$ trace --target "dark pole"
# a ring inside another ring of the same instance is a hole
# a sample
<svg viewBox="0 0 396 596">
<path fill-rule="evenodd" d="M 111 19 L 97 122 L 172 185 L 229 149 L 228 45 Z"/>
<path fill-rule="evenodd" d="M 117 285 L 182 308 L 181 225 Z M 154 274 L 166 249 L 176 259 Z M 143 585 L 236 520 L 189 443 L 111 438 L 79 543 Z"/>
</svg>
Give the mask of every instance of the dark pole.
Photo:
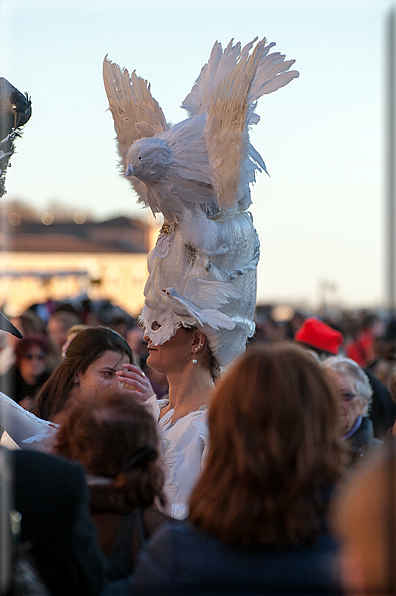
<svg viewBox="0 0 396 596">
<path fill-rule="evenodd" d="M 394 318 L 396 311 L 396 286 L 395 282 L 396 274 L 396 254 L 395 223 L 395 165 L 395 110 L 396 106 L 395 101 L 395 52 L 396 48 L 395 37 L 395 10 L 393 7 L 388 15 L 386 40 L 387 48 L 387 66 L 386 70 L 387 80 L 386 107 L 386 183 L 388 222 L 387 238 L 388 250 L 388 289 L 388 308 L 390 318 Z"/>
</svg>

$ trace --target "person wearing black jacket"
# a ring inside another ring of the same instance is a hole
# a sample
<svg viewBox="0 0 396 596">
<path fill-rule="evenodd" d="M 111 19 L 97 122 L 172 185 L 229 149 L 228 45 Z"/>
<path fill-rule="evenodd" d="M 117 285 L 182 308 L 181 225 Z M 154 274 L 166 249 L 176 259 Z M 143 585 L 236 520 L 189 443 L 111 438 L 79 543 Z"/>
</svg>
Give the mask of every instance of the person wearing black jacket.
<svg viewBox="0 0 396 596">
<path fill-rule="evenodd" d="M 14 507 L 22 515 L 19 541 L 21 545 L 26 545 L 34 567 L 51 594 L 57 596 L 98 595 L 105 585 L 105 563 L 96 540 L 96 532 L 89 516 L 87 492 L 85 474 L 80 465 L 51 455 L 33 451 L 12 451 L 8 454 L 13 465 L 14 487 Z"/>
</svg>

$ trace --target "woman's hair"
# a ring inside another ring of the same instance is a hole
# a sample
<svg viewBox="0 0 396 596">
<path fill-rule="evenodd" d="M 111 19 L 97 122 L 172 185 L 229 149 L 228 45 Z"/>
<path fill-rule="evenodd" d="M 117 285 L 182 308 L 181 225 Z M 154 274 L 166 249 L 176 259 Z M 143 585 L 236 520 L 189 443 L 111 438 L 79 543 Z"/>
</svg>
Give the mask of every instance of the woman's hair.
<svg viewBox="0 0 396 596">
<path fill-rule="evenodd" d="M 373 393 L 369 379 L 363 369 L 352 359 L 340 356 L 337 356 L 326 359 L 322 364 L 325 369 L 329 370 L 352 377 L 355 383 L 355 389 L 362 402 L 366 402 L 366 404 L 363 416 L 368 416 L 372 398 L 372 393 Z"/>
<path fill-rule="evenodd" d="M 53 416 L 64 408 L 73 387 L 75 375 L 79 373 L 85 373 L 89 366 L 107 351 L 114 351 L 119 353 L 121 357 L 126 355 L 130 362 L 134 362 L 132 352 L 126 341 L 117 333 L 107 327 L 91 327 L 79 332 L 69 345 L 64 361 L 58 367 L 43 386 L 34 401 L 33 412 L 43 419 L 50 420 Z"/>
<path fill-rule="evenodd" d="M 250 347 L 246 353 L 218 383 L 209 408 L 209 451 L 205 467 L 190 499 L 190 522 L 199 529 L 216 536 L 221 542 L 229 544 L 281 546 L 298 545 L 315 538 L 320 533 L 330 488 L 343 473 L 344 451 L 339 434 L 338 409 L 338 395 L 327 375 L 313 359 L 297 346 L 288 344 L 278 344 L 272 347 L 260 346 Z"/>
<path fill-rule="evenodd" d="M 17 327 L 21 327 L 21 331 L 24 336 L 29 334 L 42 334 L 48 336 L 48 331 L 44 322 L 38 315 L 31 311 L 27 310 L 18 316 L 13 319 L 18 322 L 16 323 Z"/>
<path fill-rule="evenodd" d="M 71 326 L 69 329 L 67 333 L 67 339 L 73 338 L 76 335 L 85 329 L 87 329 L 89 326 L 85 324 L 81 323 L 80 324 L 76 324 Z"/>
<path fill-rule="evenodd" d="M 126 391 L 108 389 L 94 398 L 81 400 L 72 399 L 67 406 L 55 419 L 60 426 L 53 449 L 54 453 L 80 462 L 90 475 L 105 477 L 112 480 L 114 505 L 123 508 L 145 507 L 151 505 L 157 496 L 163 504 L 162 488 L 165 477 L 158 463 L 158 441 L 157 426 L 153 417 L 144 407 L 134 401 Z"/>
<path fill-rule="evenodd" d="M 51 348 L 50 342 L 44 335 L 38 334 L 30 334 L 32 335 L 27 335 L 16 344 L 15 350 L 16 364 L 19 365 L 21 361 L 28 353 L 32 346 L 38 346 L 46 356 L 50 352 Z"/>
</svg>

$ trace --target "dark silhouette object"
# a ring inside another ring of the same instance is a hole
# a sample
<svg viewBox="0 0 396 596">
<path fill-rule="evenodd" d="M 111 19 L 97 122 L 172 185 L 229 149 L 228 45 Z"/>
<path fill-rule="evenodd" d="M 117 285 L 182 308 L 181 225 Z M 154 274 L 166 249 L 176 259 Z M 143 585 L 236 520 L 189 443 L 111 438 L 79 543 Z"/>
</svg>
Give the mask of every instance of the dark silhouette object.
<svg viewBox="0 0 396 596">
<path fill-rule="evenodd" d="M 18 130 L 26 124 L 31 115 L 31 101 L 27 93 L 23 94 L 4 78 L 0 76 L 0 199 L 5 193 L 5 177 L 10 158 L 15 150 L 15 146 L 14 142 L 15 138 L 22 135 Z"/>
<path fill-rule="evenodd" d="M 93 596 L 99 594 L 105 583 L 105 570 L 104 561 L 96 540 L 96 532 L 89 518 L 87 489 L 84 471 L 78 464 L 49 455 L 32 451 L 12 451 L 10 455 L 14 470 L 15 486 L 15 509 L 22 514 L 20 543 L 28 543 L 35 567 L 52 595 L 76 595 Z"/>
<path fill-rule="evenodd" d="M 100 593 L 105 584 L 105 563 L 97 542 L 95 529 L 89 518 L 88 505 L 88 496 L 84 471 L 78 464 L 50 455 L 33 451 L 10 451 L 0 446 L 0 500 L 2 547 L 1 554 L 0 595 L 5 596 L 52 595 L 95 596 Z"/>
</svg>

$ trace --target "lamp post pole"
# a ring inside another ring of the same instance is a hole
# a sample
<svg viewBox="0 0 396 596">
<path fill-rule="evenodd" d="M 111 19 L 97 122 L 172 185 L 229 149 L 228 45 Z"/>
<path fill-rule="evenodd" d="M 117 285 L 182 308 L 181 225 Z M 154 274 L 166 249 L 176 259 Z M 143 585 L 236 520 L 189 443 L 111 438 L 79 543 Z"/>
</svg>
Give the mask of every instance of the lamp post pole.
<svg viewBox="0 0 396 596">
<path fill-rule="evenodd" d="M 395 93 L 395 71 L 396 45 L 395 8 L 392 8 L 387 19 L 387 33 L 386 37 L 387 51 L 387 82 L 386 105 L 386 177 L 387 211 L 388 226 L 387 235 L 387 262 L 388 270 L 387 274 L 388 309 L 390 318 L 395 318 L 396 312 L 396 229 L 395 223 L 396 209 L 395 182 L 396 156 L 395 147 L 396 125 L 395 108 L 396 110 Z"/>
</svg>

